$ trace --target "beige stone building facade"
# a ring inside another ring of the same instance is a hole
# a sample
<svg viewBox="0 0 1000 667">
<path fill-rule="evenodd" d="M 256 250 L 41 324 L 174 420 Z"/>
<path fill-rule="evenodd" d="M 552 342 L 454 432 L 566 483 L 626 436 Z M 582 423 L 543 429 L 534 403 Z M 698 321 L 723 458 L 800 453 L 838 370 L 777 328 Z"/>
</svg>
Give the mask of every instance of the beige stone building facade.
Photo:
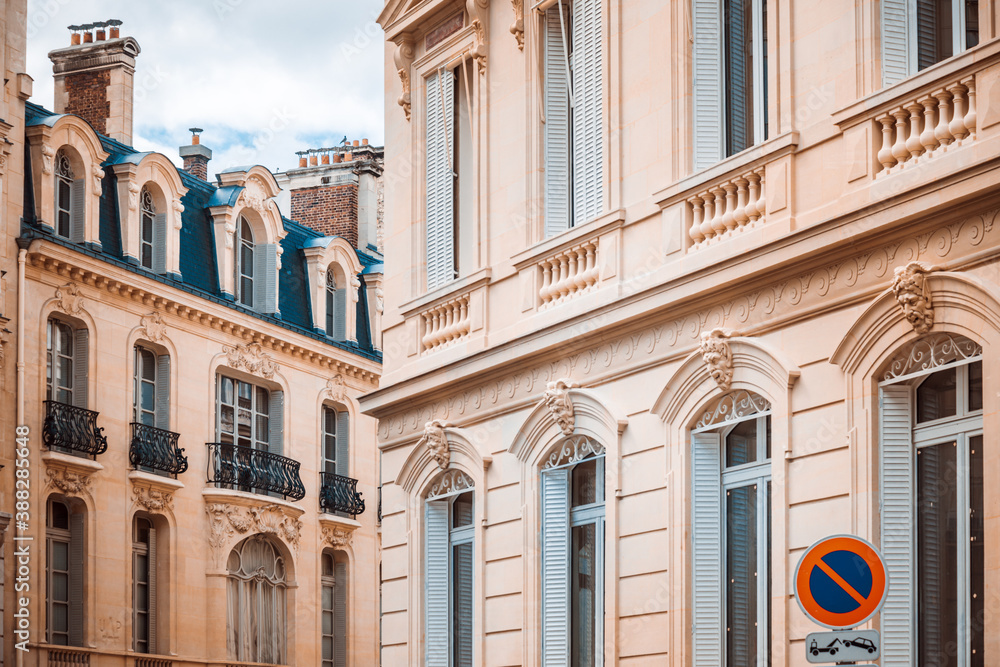
<svg viewBox="0 0 1000 667">
<path fill-rule="evenodd" d="M 182 150 L 186 171 L 161 154 L 132 149 L 132 73 L 141 66 L 140 45 L 113 21 L 75 27 L 70 44 L 50 53 L 57 78 L 54 111 L 27 102 L 32 85 L 24 70 L 25 2 L 5 3 L 4 127 L 9 140 L 3 177 L 3 378 L 2 391 L 3 511 L 15 509 L 15 475 L 24 488 L 24 526 L 9 525 L 4 539 L 2 664 L 170 667 L 259 664 L 357 666 L 378 662 L 378 494 L 375 420 L 360 413 L 357 398 L 377 387 L 382 361 L 372 335 L 382 263 L 377 248 L 360 247 L 356 239 L 374 237 L 376 218 L 363 220 L 352 241 L 316 230 L 282 215 L 275 200 L 281 190 L 273 174 L 259 166 L 228 169 L 208 181 L 211 153 L 196 136 Z"/>
<path fill-rule="evenodd" d="M 805 617 L 792 592 L 793 575 L 805 548 L 829 534 L 855 534 L 879 547 L 889 566 L 886 606 L 864 625 L 881 631 L 882 665 L 991 665 L 1000 663 L 1000 454 L 992 444 L 1000 431 L 1000 225 L 1000 22 L 995 2 L 692 0 L 683 2 L 390 0 L 378 18 L 386 33 L 385 367 L 380 389 L 360 402 L 379 422 L 382 494 L 381 663 L 385 665 L 689 665 L 697 667 L 806 664 L 806 634 L 821 629 Z M 840 603 L 845 614 L 860 604 L 849 596 Z"/>
</svg>

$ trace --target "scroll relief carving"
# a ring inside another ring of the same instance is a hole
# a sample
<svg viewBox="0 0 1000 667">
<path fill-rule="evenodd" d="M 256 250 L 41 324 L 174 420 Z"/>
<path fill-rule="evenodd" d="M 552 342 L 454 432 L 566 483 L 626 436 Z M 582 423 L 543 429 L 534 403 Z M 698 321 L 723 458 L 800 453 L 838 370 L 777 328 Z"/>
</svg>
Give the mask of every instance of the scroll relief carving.
<svg viewBox="0 0 1000 667">
<path fill-rule="evenodd" d="M 240 194 L 238 202 L 260 213 L 264 213 L 266 208 L 266 203 L 269 198 L 263 184 L 257 178 L 251 178 L 246 181 L 244 185 L 244 189 Z"/>
<path fill-rule="evenodd" d="M 711 376 L 717 384 L 720 390 L 726 391 L 730 389 L 734 373 L 732 352 L 728 340 L 731 334 L 725 330 L 717 328 L 709 332 L 702 332 L 699 350 Z"/>
<path fill-rule="evenodd" d="M 84 309 L 84 298 L 81 294 L 79 288 L 76 284 L 72 282 L 55 289 L 56 307 L 67 314 L 76 315 L 80 314 Z"/>
<path fill-rule="evenodd" d="M 485 23 L 487 13 L 486 11 L 489 5 L 489 0 L 467 0 L 466 4 L 475 38 L 471 54 L 476 61 L 478 66 L 478 70 L 480 74 L 485 74 L 487 61 L 486 32 Z"/>
<path fill-rule="evenodd" d="M 185 209 L 184 205 L 183 205 L 179 199 L 172 201 L 172 207 L 175 212 L 174 219 L 174 228 L 179 231 L 182 228 L 183 222 L 181 215 Z"/>
<path fill-rule="evenodd" d="M 426 423 L 423 436 L 418 443 L 418 446 L 427 446 L 431 451 L 434 459 L 442 470 L 448 468 L 450 461 L 450 446 L 444 429 L 449 425 L 441 420 L 433 420 Z"/>
<path fill-rule="evenodd" d="M 928 332 L 933 325 L 934 317 L 931 293 L 926 278 L 935 268 L 918 262 L 911 262 L 906 265 L 895 269 L 892 290 L 899 305 L 905 317 L 917 333 L 923 334 Z"/>
<path fill-rule="evenodd" d="M 41 150 L 42 158 L 42 170 L 44 175 L 51 175 L 53 172 L 54 158 L 56 154 L 55 150 L 48 146 L 42 146 Z"/>
<path fill-rule="evenodd" d="M 396 49 L 394 55 L 394 63 L 401 81 L 402 87 L 402 92 L 396 103 L 403 108 L 406 120 L 410 120 L 411 114 L 410 67 L 414 58 L 414 44 L 410 35 L 402 35 L 396 45 Z"/>
<path fill-rule="evenodd" d="M 141 189 L 138 183 L 133 182 L 128 184 L 128 207 L 130 211 L 135 211 L 138 207 L 138 200 Z"/>
<path fill-rule="evenodd" d="M 141 323 L 140 332 L 143 338 L 153 342 L 158 342 L 162 340 L 166 337 L 166 325 L 163 323 L 161 313 L 154 311 L 141 317 Z"/>
<path fill-rule="evenodd" d="M 331 400 L 341 402 L 346 401 L 346 389 L 342 374 L 336 374 L 327 380 L 325 391 L 327 397 Z"/>
<path fill-rule="evenodd" d="M 105 171 L 101 168 L 99 164 L 94 164 L 92 167 L 91 173 L 93 180 L 93 186 L 94 190 L 93 194 L 97 197 L 100 197 L 102 192 L 102 181 L 105 175 Z"/>
<path fill-rule="evenodd" d="M 524 31 L 523 8 L 523 0 L 511 0 L 514 14 L 514 20 L 509 29 L 514 36 L 517 42 L 519 50 L 523 51 L 524 45 Z"/>
<path fill-rule="evenodd" d="M 230 346 L 223 346 L 223 351 L 227 356 L 228 366 L 234 369 L 243 370 L 266 379 L 271 379 L 280 368 L 271 355 L 264 351 L 259 343 L 249 343 L 249 344 Z"/>
<path fill-rule="evenodd" d="M 360 297 L 359 292 L 361 286 L 361 282 L 357 275 L 350 275 L 350 295 L 353 303 L 357 303 Z"/>
<path fill-rule="evenodd" d="M 273 535 L 286 542 L 298 552 L 302 526 L 301 521 L 286 514 L 281 506 L 273 504 L 260 507 L 246 507 L 230 505 L 225 503 L 213 503 L 206 506 L 210 527 L 209 544 L 213 547 L 217 560 L 221 554 L 221 550 L 232 538 L 249 533 L 260 533 Z"/>
<path fill-rule="evenodd" d="M 339 526 L 323 527 L 321 533 L 321 538 L 324 543 L 334 548 L 339 548 L 350 547 L 351 544 L 353 531 L 345 527 Z"/>
<path fill-rule="evenodd" d="M 549 382 L 543 396 L 543 400 L 550 413 L 564 435 L 568 436 L 573 434 L 575 429 L 575 410 L 569 390 L 579 385 L 563 379 Z"/>
<path fill-rule="evenodd" d="M 157 513 L 172 509 L 173 493 L 145 486 L 133 486 L 133 493 L 134 502 L 151 512 Z"/>
<path fill-rule="evenodd" d="M 88 491 L 91 484 L 91 476 L 59 467 L 50 467 L 46 469 L 46 476 L 48 485 L 58 489 L 63 493 L 70 496 L 81 495 L 84 491 Z"/>
</svg>

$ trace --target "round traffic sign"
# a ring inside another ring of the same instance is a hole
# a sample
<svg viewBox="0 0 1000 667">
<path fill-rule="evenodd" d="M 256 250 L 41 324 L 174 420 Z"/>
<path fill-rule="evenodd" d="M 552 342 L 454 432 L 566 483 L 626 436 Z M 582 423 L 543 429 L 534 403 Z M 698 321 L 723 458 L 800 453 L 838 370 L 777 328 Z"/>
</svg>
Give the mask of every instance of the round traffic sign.
<svg viewBox="0 0 1000 667">
<path fill-rule="evenodd" d="M 885 564 L 880 553 L 867 541 L 851 535 L 835 535 L 821 540 L 810 547 L 801 558 L 795 574 L 795 587 L 796 597 L 803 612 L 817 624 L 833 629 L 846 629 L 861 625 L 877 613 L 884 602 L 888 591 L 888 581 Z"/>
</svg>

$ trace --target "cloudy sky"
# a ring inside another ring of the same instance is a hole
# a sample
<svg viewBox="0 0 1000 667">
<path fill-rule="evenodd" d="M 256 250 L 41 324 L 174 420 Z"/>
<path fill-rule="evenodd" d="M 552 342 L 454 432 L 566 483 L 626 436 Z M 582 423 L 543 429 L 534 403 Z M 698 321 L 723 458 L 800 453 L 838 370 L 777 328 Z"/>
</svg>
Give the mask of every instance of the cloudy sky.
<svg viewBox="0 0 1000 667">
<path fill-rule="evenodd" d="M 296 150 L 338 144 L 345 135 L 350 139 L 368 138 L 379 146 L 383 140 L 383 33 L 375 21 L 383 0 L 186 0 L 28 0 L 28 72 L 35 79 L 33 101 L 52 109 L 53 91 L 49 50 L 69 45 L 68 25 L 115 18 L 122 20 L 122 35 L 135 37 L 141 46 L 135 78 L 134 145 L 140 150 L 158 150 L 179 163 L 177 147 L 190 141 L 189 127 L 203 127 L 202 143 L 214 151 L 210 174 L 230 166 L 258 163 L 277 171 L 297 165 Z"/>
</svg>

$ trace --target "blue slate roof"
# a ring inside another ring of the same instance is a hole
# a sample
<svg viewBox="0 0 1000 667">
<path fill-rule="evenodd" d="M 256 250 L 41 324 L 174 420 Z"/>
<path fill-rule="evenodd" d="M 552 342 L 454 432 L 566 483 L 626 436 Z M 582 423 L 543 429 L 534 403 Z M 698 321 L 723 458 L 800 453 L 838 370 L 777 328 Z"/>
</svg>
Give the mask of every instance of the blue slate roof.
<svg viewBox="0 0 1000 667">
<path fill-rule="evenodd" d="M 362 288 L 358 305 L 358 343 L 336 341 L 316 331 L 313 326 L 305 257 L 301 249 L 321 243 L 322 234 L 291 219 L 282 218 L 286 235 L 282 242 L 282 267 L 279 274 L 279 316 L 257 313 L 224 297 L 219 285 L 216 253 L 209 207 L 220 205 L 234 205 L 243 188 L 238 186 L 220 188 L 178 169 L 182 183 L 189 191 L 180 199 L 184 207 L 180 237 L 180 277 L 155 274 L 126 261 L 122 251 L 116 183 L 112 169 L 106 167 L 100 204 L 99 247 L 73 243 L 53 234 L 36 221 L 33 193 L 30 177 L 25 179 L 25 218 L 21 236 L 39 236 L 122 268 L 185 291 L 196 296 L 314 339 L 321 343 L 381 362 L 381 353 L 373 349 L 365 293 Z M 102 166 L 124 163 L 138 163 L 146 154 L 109 137 L 98 135 L 109 156 Z M 52 125 L 61 117 L 29 101 L 26 105 L 26 125 Z M 380 263 L 382 258 L 362 251 L 356 251 L 363 268 Z M 31 174 L 30 151 L 26 151 L 26 174 Z"/>
</svg>

